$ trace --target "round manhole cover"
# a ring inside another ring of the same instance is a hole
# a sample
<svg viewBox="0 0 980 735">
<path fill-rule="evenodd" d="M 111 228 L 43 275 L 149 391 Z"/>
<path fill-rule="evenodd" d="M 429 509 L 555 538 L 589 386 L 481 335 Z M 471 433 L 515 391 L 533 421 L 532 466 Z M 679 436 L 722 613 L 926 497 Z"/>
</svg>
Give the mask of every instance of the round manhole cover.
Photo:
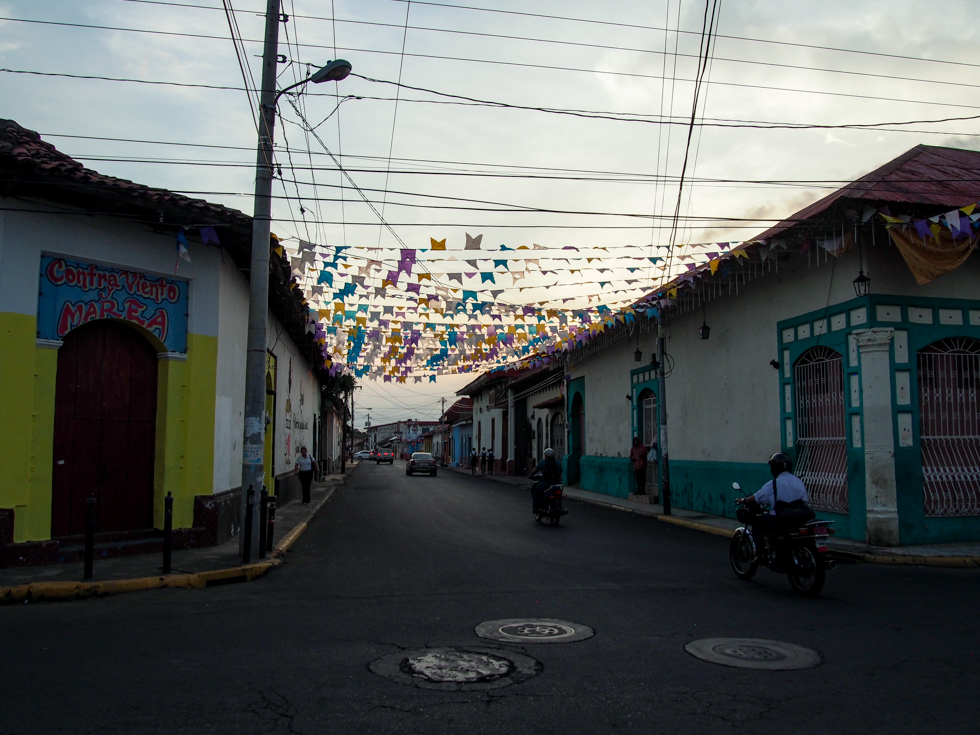
<svg viewBox="0 0 980 735">
<path fill-rule="evenodd" d="M 399 652 L 374 661 L 368 666 L 372 672 L 402 684 L 415 687 L 448 691 L 465 691 L 500 688 L 525 680 L 543 671 L 543 665 L 531 657 L 510 652 L 479 648 L 434 648 Z"/>
<path fill-rule="evenodd" d="M 475 628 L 476 634 L 481 637 L 498 641 L 516 643 L 568 643 L 588 639 L 594 635 L 594 630 L 587 626 L 560 620 L 531 618 L 532 619 L 509 619 L 484 622 Z"/>
<path fill-rule="evenodd" d="M 702 660 L 733 667 L 763 670 L 795 670 L 815 667 L 822 663 L 822 655 L 815 650 L 784 642 L 760 639 L 740 638 L 713 638 L 693 641 L 685 645 L 685 651 Z"/>
</svg>

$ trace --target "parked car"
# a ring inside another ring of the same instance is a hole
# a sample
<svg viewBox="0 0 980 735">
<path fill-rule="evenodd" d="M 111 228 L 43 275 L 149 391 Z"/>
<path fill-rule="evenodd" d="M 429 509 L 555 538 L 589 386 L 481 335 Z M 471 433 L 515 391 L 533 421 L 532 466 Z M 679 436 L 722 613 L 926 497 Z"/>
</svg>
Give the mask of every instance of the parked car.
<svg viewBox="0 0 980 735">
<path fill-rule="evenodd" d="M 418 472 L 425 472 L 434 477 L 437 475 L 437 464 L 432 454 L 425 452 L 415 452 L 408 461 L 406 468 L 406 475 L 412 475 Z"/>
<path fill-rule="evenodd" d="M 382 449 L 377 452 L 376 462 L 379 464 L 386 462 L 393 465 L 394 459 L 394 453 L 389 449 Z"/>
<path fill-rule="evenodd" d="M 362 450 L 355 453 L 354 458 L 358 460 L 368 460 L 372 458 L 370 450 Z"/>
</svg>

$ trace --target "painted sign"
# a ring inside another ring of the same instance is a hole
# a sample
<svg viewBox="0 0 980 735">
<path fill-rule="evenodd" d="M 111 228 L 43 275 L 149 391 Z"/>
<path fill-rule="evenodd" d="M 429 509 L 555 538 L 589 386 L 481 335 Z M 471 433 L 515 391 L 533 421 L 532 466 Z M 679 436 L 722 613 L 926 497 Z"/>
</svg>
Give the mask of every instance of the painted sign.
<svg viewBox="0 0 980 735">
<path fill-rule="evenodd" d="M 100 319 L 124 320 L 140 325 L 159 339 L 169 352 L 185 353 L 187 341 L 188 282 L 71 260 L 61 257 L 43 255 L 41 259 L 37 336 L 42 339 L 60 340 L 71 330 L 83 324 Z"/>
</svg>

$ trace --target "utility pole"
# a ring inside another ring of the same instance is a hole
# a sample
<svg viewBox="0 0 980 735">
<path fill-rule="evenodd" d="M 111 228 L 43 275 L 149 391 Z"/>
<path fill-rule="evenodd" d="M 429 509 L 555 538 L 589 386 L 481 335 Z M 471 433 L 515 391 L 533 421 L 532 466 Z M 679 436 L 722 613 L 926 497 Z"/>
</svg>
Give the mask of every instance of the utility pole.
<svg viewBox="0 0 980 735">
<path fill-rule="evenodd" d="M 671 508 L 668 451 L 667 412 L 666 406 L 665 341 L 666 330 L 661 322 L 658 328 L 658 336 L 657 345 L 659 366 L 658 371 L 659 389 L 658 404 L 660 424 L 660 434 L 659 443 L 661 462 L 661 486 L 660 490 L 663 515 L 671 515 Z"/>
<path fill-rule="evenodd" d="M 344 399 L 342 415 L 342 434 L 340 468 L 341 474 L 345 474 L 346 468 L 347 442 L 347 399 L 345 395 Z"/>
<path fill-rule="evenodd" d="M 267 355 L 267 330 L 271 213 L 273 173 L 273 141 L 275 113 L 278 42 L 280 15 L 280 0 L 267 0 L 262 72 L 255 186 L 254 192 L 250 274 L 250 295 L 247 346 L 241 513 L 241 518 L 246 518 L 247 488 L 252 487 L 257 498 L 262 488 L 265 472 L 264 442 L 265 422 L 265 378 Z M 254 523 L 251 530 L 251 548 L 258 548 L 259 524 Z M 240 549 L 245 550 L 245 536 L 242 532 L 240 539 Z"/>
</svg>

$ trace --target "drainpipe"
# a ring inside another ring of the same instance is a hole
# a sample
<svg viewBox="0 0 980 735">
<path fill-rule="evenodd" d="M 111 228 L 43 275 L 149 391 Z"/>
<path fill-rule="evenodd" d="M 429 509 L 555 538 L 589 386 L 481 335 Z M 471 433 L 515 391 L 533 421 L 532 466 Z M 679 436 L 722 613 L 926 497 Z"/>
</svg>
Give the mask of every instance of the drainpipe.
<svg viewBox="0 0 980 735">
<path fill-rule="evenodd" d="M 665 353 L 665 329 L 662 323 L 658 328 L 658 336 L 657 345 L 659 366 L 658 370 L 659 392 L 658 408 L 660 421 L 660 429 L 659 444 L 661 463 L 661 486 L 660 490 L 663 515 L 671 515 L 670 483 L 669 476 L 668 445 L 666 398 Z"/>
</svg>

